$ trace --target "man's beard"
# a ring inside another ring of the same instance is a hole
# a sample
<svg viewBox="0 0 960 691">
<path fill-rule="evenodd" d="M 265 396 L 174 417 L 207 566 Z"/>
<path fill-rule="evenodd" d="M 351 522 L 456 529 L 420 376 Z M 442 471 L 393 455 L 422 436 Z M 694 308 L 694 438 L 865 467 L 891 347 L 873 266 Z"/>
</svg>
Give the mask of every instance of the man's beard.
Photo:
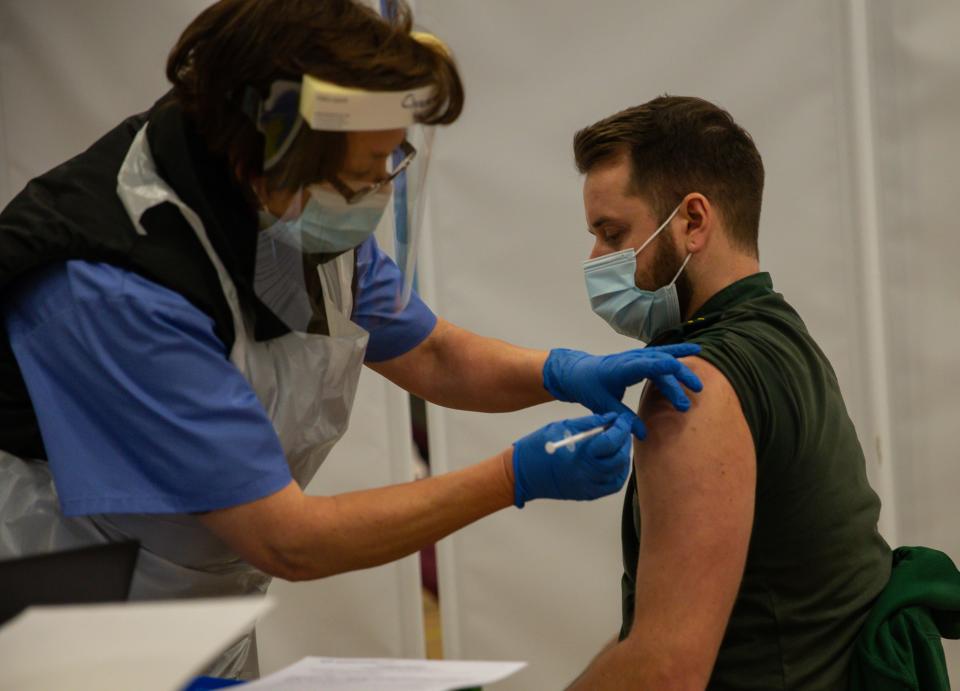
<svg viewBox="0 0 960 691">
<path fill-rule="evenodd" d="M 667 286 L 674 278 L 683 265 L 686 257 L 675 244 L 672 236 L 665 232 L 654 243 L 654 253 L 652 270 L 652 291 Z M 676 279 L 676 287 L 681 319 L 686 319 L 693 291 L 691 282 L 688 274 L 686 270 Z"/>
</svg>

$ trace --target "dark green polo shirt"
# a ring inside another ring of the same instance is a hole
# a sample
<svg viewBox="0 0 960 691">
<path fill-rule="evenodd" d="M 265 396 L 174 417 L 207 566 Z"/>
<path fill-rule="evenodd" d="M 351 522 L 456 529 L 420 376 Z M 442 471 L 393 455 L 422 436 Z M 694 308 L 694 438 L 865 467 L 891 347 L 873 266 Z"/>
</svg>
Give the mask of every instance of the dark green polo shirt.
<svg viewBox="0 0 960 691">
<path fill-rule="evenodd" d="M 682 341 L 700 344 L 703 358 L 723 372 L 735 391 L 755 442 L 757 469 L 755 514 L 742 584 L 713 671 L 709 689 L 807 689 L 821 691 L 845 688 L 852 645 L 871 605 L 888 580 L 891 567 L 890 549 L 877 530 L 880 502 L 867 480 L 863 453 L 830 363 L 811 337 L 799 315 L 773 288 L 769 274 L 758 273 L 736 282 L 713 296 L 689 322 L 657 339 L 655 345 Z M 634 477 L 626 495 L 622 526 L 624 567 L 622 639 L 632 626 L 640 521 Z"/>
</svg>

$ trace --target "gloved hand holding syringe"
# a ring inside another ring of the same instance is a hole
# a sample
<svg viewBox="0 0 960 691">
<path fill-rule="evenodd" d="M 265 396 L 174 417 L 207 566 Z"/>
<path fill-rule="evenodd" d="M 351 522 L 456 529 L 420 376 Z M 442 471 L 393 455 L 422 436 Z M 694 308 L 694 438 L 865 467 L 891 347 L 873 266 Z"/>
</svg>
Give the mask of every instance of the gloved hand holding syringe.
<svg viewBox="0 0 960 691">
<path fill-rule="evenodd" d="M 557 400 L 580 403 L 594 411 L 593 415 L 553 422 L 516 441 L 513 448 L 514 504 L 521 509 L 528 500 L 544 498 L 586 500 L 614 493 L 623 487 L 632 468 L 632 439 L 642 440 L 647 436 L 643 421 L 621 401 L 626 388 L 645 378 L 680 412 L 689 409 L 692 403 L 683 388 L 696 393 L 702 389 L 702 384 L 693 372 L 677 359 L 698 354 L 701 348 L 693 343 L 645 348 L 607 356 L 594 356 L 578 351 L 554 348 L 546 359 L 543 370 L 544 386 Z"/>
<path fill-rule="evenodd" d="M 579 500 L 592 499 L 619 491 L 625 483 L 631 468 L 631 415 L 608 413 L 553 422 L 515 442 L 513 458 L 515 506 L 522 507 L 526 501 L 539 498 L 572 499 Z"/>
<path fill-rule="evenodd" d="M 567 431 L 564 439 L 557 441 L 549 441 L 545 443 L 544 450 L 549 454 L 553 454 L 559 449 L 565 447 L 573 448 L 577 443 L 591 438 L 604 432 L 611 425 L 601 425 L 585 431 L 572 435 Z"/>
</svg>

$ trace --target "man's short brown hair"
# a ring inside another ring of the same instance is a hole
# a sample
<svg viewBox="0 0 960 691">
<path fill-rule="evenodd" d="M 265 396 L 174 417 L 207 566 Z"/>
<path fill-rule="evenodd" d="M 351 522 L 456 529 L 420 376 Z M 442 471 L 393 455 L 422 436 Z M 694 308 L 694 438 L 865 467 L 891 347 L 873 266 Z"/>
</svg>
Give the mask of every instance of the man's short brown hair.
<svg viewBox="0 0 960 691">
<path fill-rule="evenodd" d="M 168 58 L 166 73 L 174 88 L 173 97 L 196 123 L 211 152 L 226 156 L 243 178 L 263 174 L 263 138 L 241 106 L 245 90 L 250 86 L 264 98 L 272 82 L 282 79 L 298 81 L 306 73 L 343 86 L 381 90 L 402 90 L 429 85 L 435 86 L 435 105 L 419 119 L 427 124 L 448 124 L 457 119 L 463 107 L 463 87 L 452 57 L 442 46 L 419 42 L 411 36 L 412 16 L 404 0 L 390 0 L 386 20 L 368 7 L 352 0 L 220 0 L 202 12 L 184 31 Z M 325 180 L 339 168 L 345 154 L 344 134 L 303 129 L 281 172 L 266 176 L 271 187 L 288 188 Z"/>
<path fill-rule="evenodd" d="M 577 132 L 574 138 L 575 161 L 580 173 L 585 174 L 597 166 L 628 155 L 631 167 L 630 191 L 648 201 L 659 219 L 664 219 L 689 192 L 701 192 L 719 209 L 734 244 L 756 256 L 764 176 L 762 159 L 750 135 L 734 121 L 728 112 L 701 98 L 664 95 L 641 105 L 626 109 Z"/>
</svg>

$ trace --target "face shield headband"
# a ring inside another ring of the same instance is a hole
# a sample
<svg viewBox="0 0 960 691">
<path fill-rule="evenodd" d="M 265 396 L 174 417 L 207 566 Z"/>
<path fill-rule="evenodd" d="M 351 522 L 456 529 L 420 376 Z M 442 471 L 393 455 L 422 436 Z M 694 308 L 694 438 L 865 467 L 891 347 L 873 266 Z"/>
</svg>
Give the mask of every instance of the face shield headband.
<svg viewBox="0 0 960 691">
<path fill-rule="evenodd" d="M 280 164 L 304 126 L 314 130 L 337 132 L 372 131 L 406 128 L 415 124 L 417 115 L 431 106 L 434 98 L 432 85 L 411 90 L 374 92 L 340 86 L 305 74 L 301 82 L 279 80 L 272 83 L 266 98 L 260 99 L 255 90 L 248 87 L 244 101 L 244 109 L 264 138 L 264 172 L 271 171 Z"/>
<path fill-rule="evenodd" d="M 399 271 L 393 309 L 400 312 L 408 303 L 413 287 L 423 207 L 423 194 L 434 128 L 417 124 L 418 116 L 434 105 L 435 93 L 433 86 L 397 91 L 372 91 L 340 86 L 306 74 L 300 81 L 282 80 L 272 83 L 264 99 L 253 88 L 246 91 L 244 110 L 264 137 L 264 172 L 282 169 L 286 156 L 303 144 L 303 129 L 357 134 L 348 141 L 348 150 L 367 138 L 386 134 L 391 143 L 385 148 L 379 147 L 387 157 L 383 170 L 365 179 L 353 175 L 349 164 L 320 183 L 306 184 L 295 190 L 286 190 L 292 195 L 284 208 L 261 197 L 261 230 L 257 252 L 257 272 L 272 289 L 256 290 L 259 297 L 293 330 L 302 331 L 307 320 L 303 299 L 291 299 L 309 285 L 309 275 L 304 276 L 296 256 L 306 256 L 304 271 L 311 274 L 314 258 L 322 261 L 370 242 L 390 259 Z M 294 302 L 301 305 L 294 318 L 286 306 Z M 287 297 L 277 301 L 278 290 Z"/>
</svg>

